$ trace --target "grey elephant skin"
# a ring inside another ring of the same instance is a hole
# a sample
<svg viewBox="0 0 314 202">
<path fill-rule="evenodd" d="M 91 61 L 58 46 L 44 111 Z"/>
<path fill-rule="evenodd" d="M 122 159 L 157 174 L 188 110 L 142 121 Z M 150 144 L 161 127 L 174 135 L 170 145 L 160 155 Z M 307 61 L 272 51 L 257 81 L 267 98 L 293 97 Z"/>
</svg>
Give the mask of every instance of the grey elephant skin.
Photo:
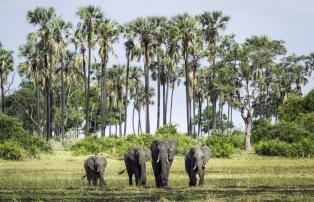
<svg viewBox="0 0 314 202">
<path fill-rule="evenodd" d="M 106 182 L 104 178 L 104 172 L 107 165 L 107 163 L 106 159 L 100 156 L 92 156 L 85 161 L 84 166 L 88 183 L 89 185 L 93 185 L 90 183 L 92 182 L 95 187 L 97 184 L 98 179 L 100 183 L 100 185 L 101 189 L 102 188 L 106 186 Z M 84 175 L 83 179 L 85 177 Z"/>
<path fill-rule="evenodd" d="M 192 148 L 188 151 L 186 152 L 185 159 L 185 168 L 187 173 L 189 177 L 189 186 L 196 186 L 197 181 L 196 176 L 197 172 L 199 175 L 199 185 L 203 185 L 204 183 L 204 178 L 205 166 L 208 162 L 209 160 L 212 156 L 212 152 L 210 148 L 206 146 L 202 146 L 204 147 L 198 147 Z"/>
<path fill-rule="evenodd" d="M 158 188 L 163 187 L 168 187 L 168 179 L 170 168 L 172 164 L 174 157 L 176 153 L 177 143 L 176 141 L 164 141 L 154 140 L 151 145 L 152 161 L 153 172 L 155 177 L 155 181 L 156 185 Z"/>
<path fill-rule="evenodd" d="M 133 180 L 132 182 L 133 175 L 135 176 L 135 180 L 136 186 L 146 185 L 147 176 L 146 173 L 146 162 L 151 159 L 151 153 L 149 149 L 139 148 L 133 148 L 128 150 L 124 157 L 124 161 L 125 163 L 126 169 L 120 172 L 120 176 L 125 170 L 127 170 L 128 175 L 129 179 L 129 186 L 133 185 Z"/>
</svg>

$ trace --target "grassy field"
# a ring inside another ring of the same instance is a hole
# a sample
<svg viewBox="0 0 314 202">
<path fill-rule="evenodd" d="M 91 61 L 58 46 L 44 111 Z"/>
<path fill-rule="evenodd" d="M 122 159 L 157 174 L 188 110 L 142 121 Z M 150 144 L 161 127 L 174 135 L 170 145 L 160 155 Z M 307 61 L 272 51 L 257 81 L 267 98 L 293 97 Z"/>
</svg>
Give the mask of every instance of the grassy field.
<svg viewBox="0 0 314 202">
<path fill-rule="evenodd" d="M 129 187 L 126 172 L 119 177 L 118 172 L 124 168 L 124 161 L 107 157 L 108 165 L 105 176 L 109 187 L 103 190 L 96 188 L 87 186 L 86 180 L 81 179 L 84 173 L 83 163 L 87 156 L 72 156 L 70 152 L 64 151 L 57 151 L 52 154 L 42 154 L 39 160 L 10 161 L 0 160 L 0 201 L 106 201 L 184 201 L 259 201 L 268 200 L 291 201 L 314 201 L 314 159 L 296 159 L 261 157 L 254 155 L 238 154 L 229 159 L 211 159 L 206 166 L 205 185 L 202 187 L 188 187 L 188 178 L 184 169 L 183 157 L 177 156 L 171 169 L 169 184 L 171 188 L 165 189 L 156 189 L 154 184 L 151 166 L 151 162 L 148 162 L 147 168 L 148 174 L 148 188 L 143 188 Z"/>
</svg>

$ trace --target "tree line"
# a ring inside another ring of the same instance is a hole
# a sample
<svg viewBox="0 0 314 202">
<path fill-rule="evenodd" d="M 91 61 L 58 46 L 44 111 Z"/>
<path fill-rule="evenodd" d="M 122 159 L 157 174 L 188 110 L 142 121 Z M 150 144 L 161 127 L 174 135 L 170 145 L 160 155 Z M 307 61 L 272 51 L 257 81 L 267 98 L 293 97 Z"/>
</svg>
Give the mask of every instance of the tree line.
<svg viewBox="0 0 314 202">
<path fill-rule="evenodd" d="M 196 137 L 208 132 L 213 134 L 217 132 L 230 133 L 232 125 L 232 113 L 235 109 L 240 111 L 245 125 L 246 150 L 251 150 L 251 131 L 253 118 L 277 119 L 279 106 L 291 95 L 302 95 L 302 88 L 308 81 L 314 68 L 314 53 L 307 55 L 288 55 L 284 41 L 272 39 L 266 36 L 253 36 L 240 43 L 236 41 L 234 34 L 222 34 L 231 18 L 220 11 L 205 12 L 194 17 L 185 12 L 169 18 L 157 16 L 140 17 L 123 24 L 120 24 L 105 16 L 101 8 L 90 5 L 79 8 L 76 14 L 80 20 L 75 26 L 58 15 L 53 7 L 46 8 L 38 7 L 27 12 L 27 21 L 34 26 L 35 30 L 27 35 L 27 42 L 20 46 L 18 55 L 24 59 L 17 67 L 22 80 L 21 87 L 10 95 L 5 96 L 4 84 L 8 82 L 7 77 L 13 70 L 13 53 L 0 46 L 1 112 L 16 116 L 22 120 L 24 127 L 49 139 L 53 137 L 53 133 L 63 139 L 66 131 L 75 128 L 78 134 L 79 126 L 83 123 L 86 136 L 99 130 L 104 137 L 107 129 L 112 135 L 112 125 L 116 126 L 116 134 L 126 135 L 127 106 L 132 104 L 132 125 L 133 133 L 150 133 L 150 106 L 156 102 L 157 110 L 157 128 L 175 120 L 172 114 L 174 92 L 177 86 L 184 85 L 185 89 L 186 127 L 187 135 Z M 125 50 L 126 64 L 119 64 L 108 67 L 109 58 L 115 56 L 115 44 L 122 40 Z M 145 131 L 141 127 L 141 110 L 145 110 Z M 151 87 L 152 80 L 157 82 L 157 90 Z M 137 124 L 134 117 L 137 111 L 138 117 Z M 152 99 L 157 92 L 157 100 Z M 227 106 L 227 116 L 223 111 Z"/>
</svg>

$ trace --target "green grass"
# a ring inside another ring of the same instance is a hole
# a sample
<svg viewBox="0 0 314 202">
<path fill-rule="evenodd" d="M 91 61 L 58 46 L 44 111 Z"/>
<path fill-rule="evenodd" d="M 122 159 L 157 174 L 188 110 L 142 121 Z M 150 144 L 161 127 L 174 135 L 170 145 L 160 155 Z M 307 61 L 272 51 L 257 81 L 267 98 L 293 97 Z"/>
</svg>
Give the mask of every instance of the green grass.
<svg viewBox="0 0 314 202">
<path fill-rule="evenodd" d="M 236 154 L 230 159 L 211 159 L 206 166 L 205 185 L 202 187 L 188 187 L 188 178 L 185 172 L 183 157 L 176 155 L 171 171 L 169 179 L 170 189 L 156 189 L 151 167 L 151 162 L 148 162 L 147 168 L 148 174 L 148 188 L 143 188 L 129 187 L 126 172 L 119 177 L 118 172 L 124 168 L 124 163 L 122 160 L 112 159 L 107 156 L 108 166 L 105 175 L 109 187 L 102 190 L 101 189 L 87 186 L 86 180 L 80 179 L 84 174 L 83 163 L 87 156 L 72 156 L 70 152 L 64 151 L 57 151 L 52 154 L 42 154 L 40 160 L 8 161 L 0 160 L 0 200 L 5 201 L 100 201 L 108 200 L 109 201 L 168 201 L 252 201 L 269 200 L 292 201 L 314 201 L 314 159 L 294 159 L 270 157 L 260 157 L 253 154 Z"/>
</svg>

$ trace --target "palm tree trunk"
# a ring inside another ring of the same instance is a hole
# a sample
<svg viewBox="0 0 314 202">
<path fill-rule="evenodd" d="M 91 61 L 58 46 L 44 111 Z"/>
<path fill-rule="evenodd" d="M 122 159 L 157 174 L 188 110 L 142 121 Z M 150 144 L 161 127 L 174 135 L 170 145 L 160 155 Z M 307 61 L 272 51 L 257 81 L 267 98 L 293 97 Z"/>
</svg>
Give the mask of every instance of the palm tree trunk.
<svg viewBox="0 0 314 202">
<path fill-rule="evenodd" d="M 165 124 L 167 124 L 167 115 L 168 109 L 167 111 L 168 107 L 168 102 L 169 88 L 169 80 L 167 75 L 166 82 L 166 86 L 167 84 L 166 88 L 166 92 L 165 105 Z"/>
<path fill-rule="evenodd" d="M 130 50 L 128 50 L 127 55 L 127 70 L 126 75 L 125 90 L 125 103 L 124 101 L 125 106 L 123 107 L 125 107 L 124 112 L 125 110 L 125 119 L 124 132 L 124 136 L 126 136 L 127 122 L 127 110 L 128 94 L 128 88 L 129 72 L 129 66 L 130 54 Z"/>
<path fill-rule="evenodd" d="M 122 111 L 121 113 L 122 110 L 120 106 L 119 109 L 119 136 L 122 137 Z"/>
<path fill-rule="evenodd" d="M 175 86 L 175 82 L 173 82 L 172 85 L 171 94 L 170 109 L 170 123 L 172 123 L 172 113 L 173 99 L 174 90 Z"/>
<path fill-rule="evenodd" d="M 141 111 L 139 107 L 138 112 L 138 133 L 141 132 L 142 133 L 141 119 Z"/>
<path fill-rule="evenodd" d="M 86 116 L 85 114 L 86 118 L 85 135 L 86 136 L 88 136 L 89 132 L 89 111 L 90 93 L 90 79 L 91 57 L 91 33 L 88 33 L 88 59 L 87 76 L 87 84 L 86 101 L 86 112 L 85 110 Z"/>
<path fill-rule="evenodd" d="M 159 54 L 157 54 L 157 63 L 158 67 L 157 74 L 157 130 L 160 126 L 160 61 Z"/>
<path fill-rule="evenodd" d="M 230 115 L 230 124 L 234 123 L 233 122 L 233 116 L 232 115 L 233 109 L 231 104 Z M 230 135 L 231 133 L 232 128 L 230 126 Z"/>
<path fill-rule="evenodd" d="M 35 68 L 35 80 L 36 96 L 36 113 L 37 123 L 37 127 L 38 135 L 42 135 L 41 129 L 40 116 L 40 95 L 38 80 L 38 74 L 36 66 Z"/>
<path fill-rule="evenodd" d="M 187 115 L 186 113 L 187 123 L 187 132 L 189 136 L 191 135 L 190 124 L 190 112 L 189 95 L 189 87 L 188 70 L 189 72 L 188 65 L 188 49 L 187 42 L 184 42 L 183 46 L 184 46 L 183 50 L 184 52 L 185 68 L 185 77 L 186 93 L 186 109 Z"/>
<path fill-rule="evenodd" d="M 210 120 L 211 116 L 210 118 L 209 104 L 209 102 L 208 97 L 206 100 L 207 102 L 208 118 L 208 123 L 207 121 L 208 127 L 207 125 L 208 128 L 208 132 L 207 130 L 208 134 L 209 135 L 211 121 Z"/>
<path fill-rule="evenodd" d="M 202 109 L 202 98 L 199 98 L 199 103 L 198 108 L 199 106 L 198 115 L 199 118 L 198 123 L 198 136 L 200 136 L 201 127 L 201 123 Z"/>
<path fill-rule="evenodd" d="M 52 50 L 50 50 L 50 61 L 51 65 L 50 63 L 49 80 L 49 98 L 50 102 L 49 107 L 49 123 L 50 121 L 49 134 L 50 138 L 52 138 L 52 125 L 54 116 L 53 115 L 53 102 L 54 102 L 53 98 L 52 83 L 53 85 L 52 81 L 53 75 L 52 76 L 53 72 L 53 63 L 52 65 L 53 57 Z"/>
<path fill-rule="evenodd" d="M 107 79 L 106 76 L 107 75 L 106 70 L 107 63 L 105 58 L 102 59 L 102 60 L 101 83 L 101 136 L 105 136 L 106 120 L 106 101 L 107 97 L 106 80 Z"/>
<path fill-rule="evenodd" d="M 148 44 L 145 44 L 144 52 L 145 56 L 144 66 L 145 78 L 145 87 L 146 105 L 146 131 L 145 131 L 148 135 L 150 132 L 150 125 L 149 108 L 150 103 L 149 100 L 149 80 L 148 59 Z"/>
<path fill-rule="evenodd" d="M 135 113 L 135 105 L 133 106 L 132 117 L 132 122 L 133 134 L 135 134 L 135 127 L 134 123 Z"/>
<path fill-rule="evenodd" d="M 60 56 L 61 68 L 61 135 L 62 139 L 64 139 L 65 131 L 64 127 L 65 121 L 65 109 L 66 111 L 65 106 L 66 108 L 65 103 L 65 95 L 64 78 L 64 67 L 63 54 L 62 52 Z"/>
<path fill-rule="evenodd" d="M 109 136 L 111 136 L 111 132 L 112 120 L 112 99 L 113 98 L 109 97 L 109 111 L 110 115 L 109 113 L 110 119 L 110 121 L 109 126 L 110 124 L 109 131 Z"/>
<path fill-rule="evenodd" d="M 167 124 L 166 123 L 166 112 L 165 114 L 166 108 L 166 88 L 165 83 L 164 81 L 162 86 L 163 100 L 163 125 Z M 163 66 L 162 68 L 162 72 L 163 78 L 165 77 L 164 68 Z"/>
<path fill-rule="evenodd" d="M 192 116 L 193 120 L 195 117 L 195 113 L 196 106 L 195 102 L 196 104 L 195 99 L 195 87 L 193 87 L 193 118 Z M 193 124 L 193 133 L 195 139 L 196 137 L 196 130 L 194 122 Z"/>
<path fill-rule="evenodd" d="M 2 113 L 4 113 L 4 107 L 5 109 L 4 104 L 4 91 L 3 78 L 3 74 L 1 70 L 0 74 L 1 84 L 1 105 Z"/>
<path fill-rule="evenodd" d="M 230 129 L 229 131 L 230 127 L 230 120 L 229 122 L 230 118 L 230 104 L 229 100 L 227 106 L 228 110 L 227 121 L 227 129 L 228 135 L 230 135 L 230 131 L 229 133 Z"/>
</svg>

